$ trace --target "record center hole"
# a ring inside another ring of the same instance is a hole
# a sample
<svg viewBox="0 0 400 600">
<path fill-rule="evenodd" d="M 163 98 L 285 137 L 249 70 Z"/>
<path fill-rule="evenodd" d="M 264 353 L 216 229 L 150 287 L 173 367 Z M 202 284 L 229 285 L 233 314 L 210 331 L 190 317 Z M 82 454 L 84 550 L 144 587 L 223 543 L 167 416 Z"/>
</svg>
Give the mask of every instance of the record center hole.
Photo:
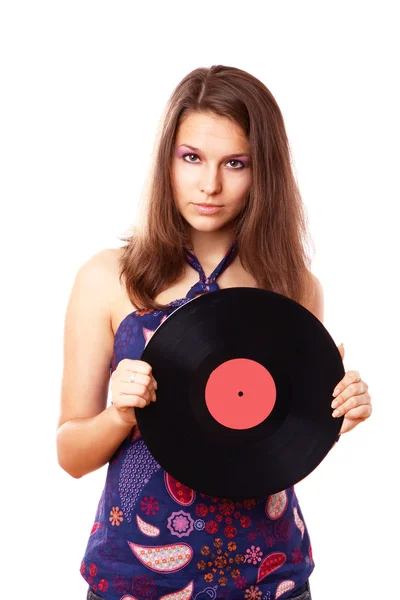
<svg viewBox="0 0 400 600">
<path fill-rule="evenodd" d="M 238 394 L 240 397 L 243 396 L 243 392 L 241 391 L 239 392 L 238 393 Z"/>
</svg>

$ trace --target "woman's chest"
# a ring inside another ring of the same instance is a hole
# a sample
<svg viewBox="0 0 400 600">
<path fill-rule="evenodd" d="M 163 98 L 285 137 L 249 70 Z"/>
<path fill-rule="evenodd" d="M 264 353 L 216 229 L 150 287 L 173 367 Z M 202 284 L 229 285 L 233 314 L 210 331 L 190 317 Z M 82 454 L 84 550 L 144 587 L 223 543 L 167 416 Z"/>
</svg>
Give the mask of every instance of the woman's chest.
<svg viewBox="0 0 400 600">
<path fill-rule="evenodd" d="M 185 298 L 188 292 L 199 280 L 199 274 L 188 265 L 187 265 L 182 276 L 165 290 L 159 293 L 155 298 L 158 303 L 166 305 L 179 299 Z M 235 261 L 228 270 L 220 274 L 217 279 L 217 283 L 220 289 L 235 287 L 257 287 L 256 281 L 252 275 L 245 271 L 241 264 Z M 111 308 L 111 313 L 112 328 L 115 335 L 120 325 L 127 316 L 136 310 L 129 297 L 123 284 L 119 284 L 116 290 L 115 299 Z M 152 324 L 154 327 L 155 320 L 160 316 L 156 314 Z"/>
<path fill-rule="evenodd" d="M 187 266 L 182 277 L 167 289 L 158 294 L 155 299 L 162 304 L 168 304 L 178 299 L 184 298 L 188 292 L 199 280 L 199 273 L 195 271 L 189 266 Z M 220 289 L 235 287 L 257 287 L 257 283 L 253 276 L 244 270 L 239 261 L 235 261 L 229 268 L 229 269 L 223 272 L 217 277 L 216 281 Z M 211 272 L 206 271 L 204 275 L 209 276 Z"/>
</svg>

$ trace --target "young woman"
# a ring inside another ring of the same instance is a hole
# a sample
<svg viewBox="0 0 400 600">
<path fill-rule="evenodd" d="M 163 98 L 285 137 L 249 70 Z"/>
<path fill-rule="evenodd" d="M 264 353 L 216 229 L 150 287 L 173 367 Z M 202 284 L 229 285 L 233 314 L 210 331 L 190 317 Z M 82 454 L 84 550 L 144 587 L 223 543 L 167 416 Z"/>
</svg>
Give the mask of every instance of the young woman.
<svg viewBox="0 0 400 600">
<path fill-rule="evenodd" d="M 307 228 L 301 198 L 291 167 L 289 146 L 280 109 L 269 90 L 256 78 L 237 68 L 217 66 L 193 70 L 180 82 L 170 98 L 161 125 L 144 213 L 140 222 L 121 249 L 104 249 L 81 266 L 75 279 L 66 314 L 61 412 L 57 437 L 59 465 L 77 479 L 109 462 L 106 481 L 80 570 L 89 586 L 87 598 L 115 600 L 178 600 L 220 598 L 255 600 L 311 598 L 309 578 L 314 566 L 309 534 L 293 487 L 267 498 L 212 498 L 181 485 L 157 464 L 141 438 L 134 413 L 156 400 L 157 385 L 150 364 L 140 360 L 143 349 L 157 327 L 180 306 L 199 295 L 234 286 L 270 289 L 292 298 L 323 319 L 323 294 L 320 282 L 310 271 L 310 260 L 306 252 Z M 345 414 L 341 433 L 349 431 L 372 414 L 368 387 L 356 371 L 348 371 L 338 384 L 333 404 L 333 418 Z M 110 379 L 112 402 L 107 408 Z M 248 306 L 248 319 L 257 318 Z"/>
</svg>

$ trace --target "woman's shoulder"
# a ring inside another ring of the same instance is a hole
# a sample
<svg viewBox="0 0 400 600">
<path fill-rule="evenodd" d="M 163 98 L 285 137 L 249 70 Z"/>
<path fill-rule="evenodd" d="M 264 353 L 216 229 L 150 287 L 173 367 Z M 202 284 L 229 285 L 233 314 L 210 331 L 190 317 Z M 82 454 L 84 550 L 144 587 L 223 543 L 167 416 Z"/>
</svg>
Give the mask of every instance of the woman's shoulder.
<svg viewBox="0 0 400 600">
<path fill-rule="evenodd" d="M 87 262 L 96 267 L 106 269 L 114 269 L 118 267 L 119 259 L 122 253 L 122 248 L 105 248 L 98 251 L 89 258 Z"/>
<path fill-rule="evenodd" d="M 89 280 L 99 286 L 103 287 L 104 285 L 105 290 L 110 290 L 110 284 L 114 283 L 115 276 L 119 271 L 119 257 L 121 253 L 121 248 L 105 248 L 90 256 L 81 266 L 79 270 Z"/>
<path fill-rule="evenodd" d="M 119 279 L 120 269 L 120 257 L 122 252 L 121 248 L 104 248 L 91 255 L 80 267 L 78 273 L 78 277 L 85 282 L 86 286 L 90 286 L 93 289 L 97 290 L 110 306 L 112 306 L 121 301 L 122 291 L 122 287 Z"/>
<path fill-rule="evenodd" d="M 120 261 L 123 252 L 123 248 L 106 248 L 99 251 L 90 258 L 87 264 L 87 268 L 92 271 L 90 277 L 96 280 L 98 289 L 102 289 L 110 309 L 111 323 L 114 335 L 122 321 L 126 316 L 136 310 L 129 296 L 123 280 L 120 279 L 121 265 Z"/>
</svg>

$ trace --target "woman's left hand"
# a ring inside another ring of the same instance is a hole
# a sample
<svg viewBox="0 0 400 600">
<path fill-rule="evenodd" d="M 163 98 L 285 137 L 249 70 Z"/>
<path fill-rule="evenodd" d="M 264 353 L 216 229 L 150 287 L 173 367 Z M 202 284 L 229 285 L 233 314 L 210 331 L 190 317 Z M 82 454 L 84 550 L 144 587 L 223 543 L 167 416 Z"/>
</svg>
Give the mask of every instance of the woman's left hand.
<svg viewBox="0 0 400 600">
<path fill-rule="evenodd" d="M 344 377 L 336 386 L 333 394 L 335 398 L 330 405 L 334 408 L 333 417 L 345 416 L 341 427 L 340 434 L 350 431 L 360 423 L 370 417 L 372 412 L 371 399 L 368 389 L 368 384 L 361 380 L 360 375 L 357 371 L 351 370 L 346 372 Z M 344 359 L 344 347 L 342 343 L 338 348 L 342 359 Z"/>
</svg>

